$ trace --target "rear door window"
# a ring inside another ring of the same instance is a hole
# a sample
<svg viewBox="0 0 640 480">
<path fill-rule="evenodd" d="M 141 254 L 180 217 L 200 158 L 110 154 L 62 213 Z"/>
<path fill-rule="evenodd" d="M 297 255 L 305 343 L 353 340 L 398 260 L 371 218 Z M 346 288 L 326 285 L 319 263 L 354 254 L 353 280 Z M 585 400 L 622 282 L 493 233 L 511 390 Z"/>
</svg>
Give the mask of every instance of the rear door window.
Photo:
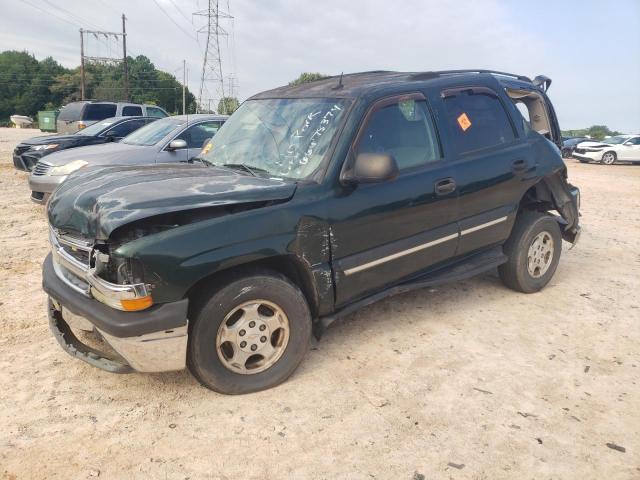
<svg viewBox="0 0 640 480">
<path fill-rule="evenodd" d="M 83 120 L 95 120 L 95 121 L 116 116 L 116 112 L 117 108 L 116 104 L 102 103 L 96 103 L 94 104 L 87 104 L 83 116 Z"/>
<path fill-rule="evenodd" d="M 77 121 L 81 119 L 82 115 L 82 109 L 85 104 L 84 102 L 75 102 L 65 105 L 61 110 L 59 114 L 58 119 L 64 121 Z"/>
<path fill-rule="evenodd" d="M 141 116 L 142 114 L 142 108 L 139 106 L 124 106 L 122 112 L 122 116 Z"/>
<path fill-rule="evenodd" d="M 501 101 L 493 91 L 486 87 L 465 88 L 445 90 L 442 94 L 448 122 L 458 154 L 484 149 L 511 142 L 515 139 L 514 129 Z"/>
</svg>

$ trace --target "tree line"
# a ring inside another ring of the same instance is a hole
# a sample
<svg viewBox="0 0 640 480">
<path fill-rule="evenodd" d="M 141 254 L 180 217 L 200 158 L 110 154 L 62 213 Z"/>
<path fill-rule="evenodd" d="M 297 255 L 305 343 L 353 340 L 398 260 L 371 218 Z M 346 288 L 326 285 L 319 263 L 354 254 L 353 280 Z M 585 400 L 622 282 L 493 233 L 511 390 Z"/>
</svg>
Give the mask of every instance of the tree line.
<svg viewBox="0 0 640 480">
<path fill-rule="evenodd" d="M 58 109 L 67 103 L 80 99 L 80 67 L 70 69 L 63 67 L 50 56 L 40 61 L 27 52 L 5 51 L 0 53 L 0 121 L 6 121 L 11 114 L 34 116 L 40 110 Z M 158 105 L 171 113 L 182 113 L 182 84 L 177 81 L 174 75 L 157 69 L 147 57 L 141 55 L 134 57 L 128 57 L 129 81 L 129 101 L 136 103 L 145 103 Z M 122 62 L 114 65 L 87 63 L 85 68 L 86 99 L 112 101 L 124 101 Z M 196 98 L 187 88 L 186 97 L 186 111 L 192 114 L 196 111 L 197 103 Z"/>
</svg>

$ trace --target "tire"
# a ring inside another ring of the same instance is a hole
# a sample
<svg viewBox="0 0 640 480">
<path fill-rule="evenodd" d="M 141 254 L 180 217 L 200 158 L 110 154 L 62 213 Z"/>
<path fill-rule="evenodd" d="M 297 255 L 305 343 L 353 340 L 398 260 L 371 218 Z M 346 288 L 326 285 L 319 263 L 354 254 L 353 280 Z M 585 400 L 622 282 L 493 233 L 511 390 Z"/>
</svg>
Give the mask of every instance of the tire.
<svg viewBox="0 0 640 480">
<path fill-rule="evenodd" d="M 562 238 L 560 228 L 557 221 L 551 215 L 530 211 L 524 211 L 519 214 L 511 234 L 503 248 L 504 252 L 508 257 L 508 261 L 498 268 L 500 277 L 504 284 L 511 289 L 525 293 L 533 293 L 542 289 L 550 280 L 554 274 L 560 259 L 562 244 Z M 530 252 L 533 254 L 530 262 Z M 535 241 L 539 242 L 534 247 Z M 548 250 L 550 244 L 551 250 Z"/>
<path fill-rule="evenodd" d="M 603 155 L 601 159 L 601 163 L 607 165 L 611 165 L 617 160 L 617 156 L 615 152 L 611 151 L 606 151 Z"/>
<path fill-rule="evenodd" d="M 588 163 L 588 160 L 579 159 L 579 162 L 582 163 Z"/>
<path fill-rule="evenodd" d="M 189 369 L 202 385 L 217 392 L 227 394 L 243 394 L 271 388 L 283 382 L 293 373 L 308 351 L 312 329 L 309 307 L 302 292 L 285 277 L 274 272 L 267 272 L 233 279 L 207 297 L 206 293 L 199 298 L 201 306 L 194 313 L 189 335 L 187 358 Z M 258 347 L 254 354 L 249 348 Z"/>
</svg>

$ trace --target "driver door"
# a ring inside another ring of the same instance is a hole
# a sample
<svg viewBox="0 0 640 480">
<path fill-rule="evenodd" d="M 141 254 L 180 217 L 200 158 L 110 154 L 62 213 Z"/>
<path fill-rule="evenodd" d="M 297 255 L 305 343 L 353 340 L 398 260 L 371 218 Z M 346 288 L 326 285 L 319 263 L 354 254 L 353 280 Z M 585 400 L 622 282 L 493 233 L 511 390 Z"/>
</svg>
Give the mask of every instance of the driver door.
<svg viewBox="0 0 640 480">
<path fill-rule="evenodd" d="M 454 255 L 457 243 L 458 233 L 455 215 L 457 206 L 457 193 L 452 169 L 443 154 L 431 111 L 424 96 L 418 93 L 383 99 L 376 103 L 366 115 L 350 154 L 378 152 L 392 155 L 398 164 L 399 176 L 394 180 L 379 183 L 342 186 L 330 206 L 333 268 L 336 280 L 336 302 L 338 306 L 368 295 L 423 271 L 429 267 Z"/>
</svg>

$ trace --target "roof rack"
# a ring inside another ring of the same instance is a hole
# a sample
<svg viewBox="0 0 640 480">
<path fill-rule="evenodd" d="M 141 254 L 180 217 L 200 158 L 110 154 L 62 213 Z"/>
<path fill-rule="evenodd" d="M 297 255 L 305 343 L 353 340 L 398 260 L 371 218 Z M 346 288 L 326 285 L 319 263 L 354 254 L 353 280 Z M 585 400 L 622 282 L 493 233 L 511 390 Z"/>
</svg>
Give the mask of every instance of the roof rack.
<svg viewBox="0 0 640 480">
<path fill-rule="evenodd" d="M 508 73 L 499 71 L 482 69 L 462 69 L 460 70 L 449 70 L 425 72 L 417 73 L 412 75 L 410 79 L 417 80 L 424 80 L 443 75 L 452 75 L 470 73 L 476 73 L 480 74 L 485 73 L 516 78 L 516 79 L 528 82 L 532 82 L 530 78 L 526 76 Z"/>
</svg>

